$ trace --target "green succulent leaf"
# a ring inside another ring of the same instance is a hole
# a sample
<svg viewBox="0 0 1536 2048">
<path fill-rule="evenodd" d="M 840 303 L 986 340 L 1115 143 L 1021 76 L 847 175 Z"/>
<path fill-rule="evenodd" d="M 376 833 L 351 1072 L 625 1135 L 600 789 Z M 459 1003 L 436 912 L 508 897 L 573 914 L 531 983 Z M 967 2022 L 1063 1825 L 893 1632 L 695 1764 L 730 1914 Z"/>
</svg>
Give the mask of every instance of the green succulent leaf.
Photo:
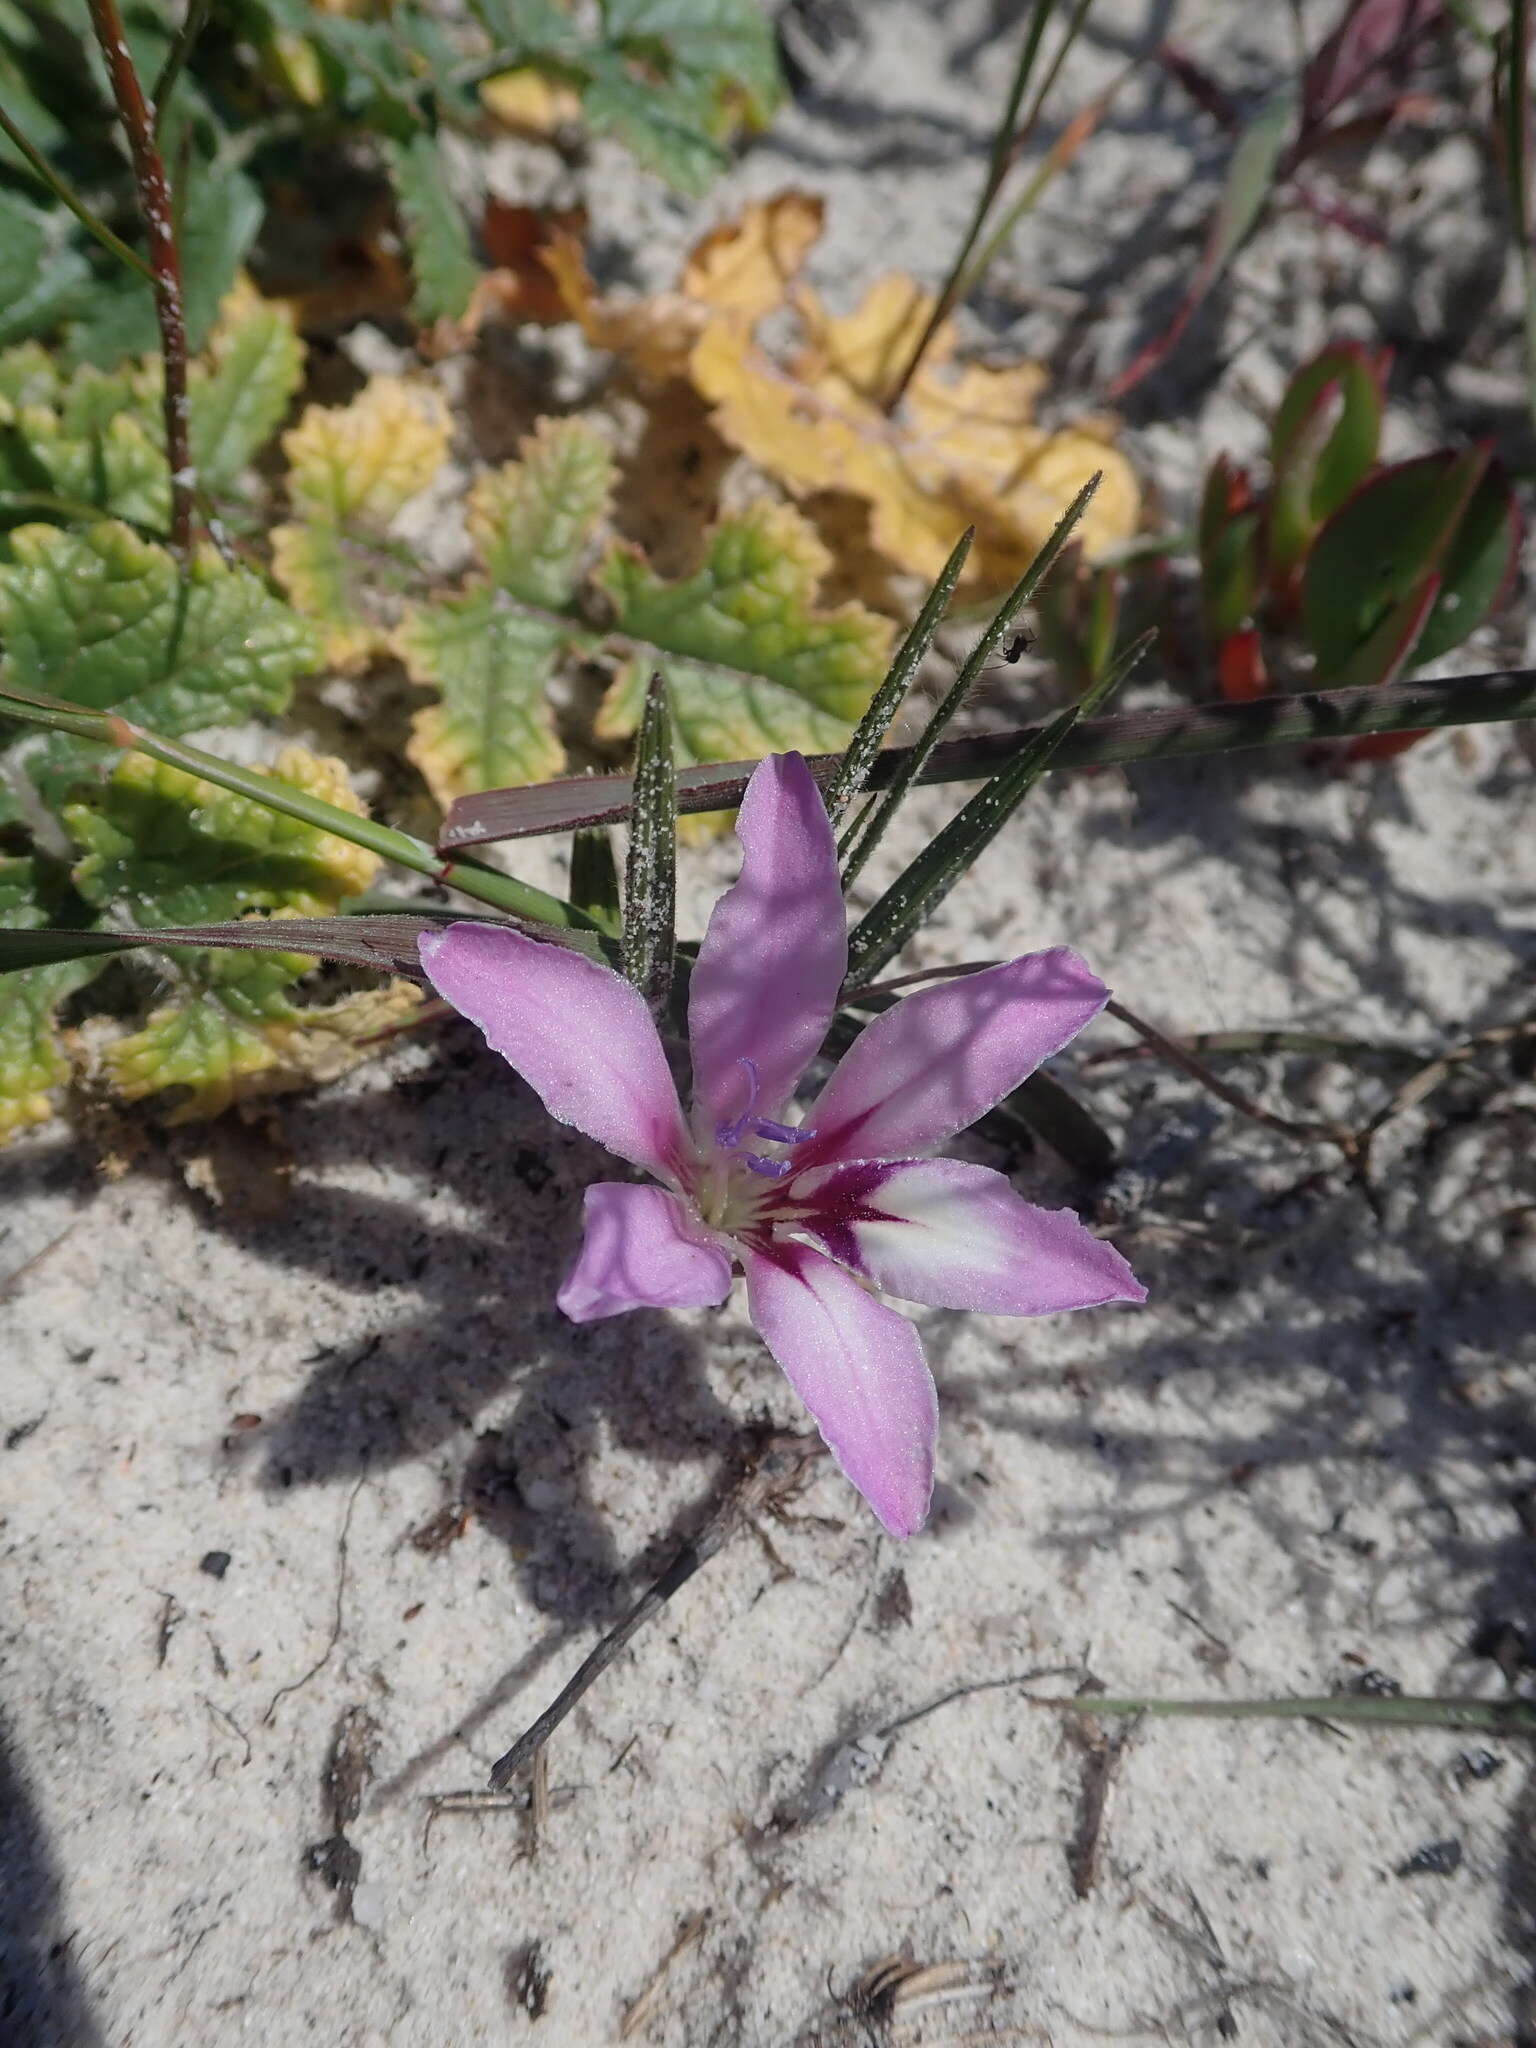
<svg viewBox="0 0 1536 2048">
<path fill-rule="evenodd" d="M 656 575 L 635 550 L 620 544 L 609 551 L 597 578 L 614 606 L 616 634 L 644 644 L 618 676 L 602 707 L 597 730 L 606 737 L 627 737 L 637 726 L 651 669 L 665 673 L 672 705 L 676 754 L 680 763 L 754 757 L 776 750 L 818 751 L 844 747 L 887 670 L 891 623 L 851 601 L 833 610 L 818 609 L 815 597 L 831 560 L 807 522 L 791 508 L 762 501 L 721 522 L 710 535 L 705 563 L 694 575 L 672 583 Z"/>
<path fill-rule="evenodd" d="M 1322 528 L 1308 555 L 1302 586 L 1302 624 L 1317 661 L 1320 679 L 1332 686 L 1393 680 L 1408 665 L 1434 659 L 1465 639 L 1493 610 L 1507 585 L 1519 545 L 1520 516 L 1503 473 L 1482 448 L 1461 452 L 1445 450 L 1385 469 L 1358 490 Z"/>
</svg>

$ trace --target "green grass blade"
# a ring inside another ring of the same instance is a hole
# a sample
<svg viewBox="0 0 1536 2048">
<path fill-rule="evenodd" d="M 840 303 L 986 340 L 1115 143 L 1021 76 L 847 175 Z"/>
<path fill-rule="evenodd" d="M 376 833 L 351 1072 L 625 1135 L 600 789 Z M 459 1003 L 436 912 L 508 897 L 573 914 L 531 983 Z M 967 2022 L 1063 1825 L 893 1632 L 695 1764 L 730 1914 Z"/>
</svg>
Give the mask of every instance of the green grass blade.
<svg viewBox="0 0 1536 2048">
<path fill-rule="evenodd" d="M 838 772 L 824 793 L 828 814 L 835 830 L 850 801 L 860 792 L 892 722 L 948 608 L 974 539 L 974 527 L 964 531 L 900 648 L 890 670 L 845 750 Z"/>
<path fill-rule="evenodd" d="M 852 989 L 873 978 L 897 955 L 1006 824 L 1080 718 L 1107 698 L 1142 657 L 1154 637 L 1150 631 L 1132 644 L 1084 697 L 1070 706 L 1023 747 L 969 802 L 882 896 L 850 934 L 848 984 Z"/>
<path fill-rule="evenodd" d="M 843 879 L 845 892 L 872 854 L 914 781 L 918 779 L 942 735 L 996 651 L 1021 609 L 1035 597 L 1098 488 L 1100 473 L 1096 472 L 1085 484 L 1059 520 L 1053 533 L 1000 607 L 915 745 L 906 751 L 895 771 L 887 793 L 846 858 Z"/>
<path fill-rule="evenodd" d="M 659 670 L 651 677 L 638 737 L 625 890 L 622 944 L 625 976 L 639 989 L 656 1015 L 663 1013 L 671 985 L 675 958 L 676 796 L 671 717 L 666 680 Z"/>
</svg>

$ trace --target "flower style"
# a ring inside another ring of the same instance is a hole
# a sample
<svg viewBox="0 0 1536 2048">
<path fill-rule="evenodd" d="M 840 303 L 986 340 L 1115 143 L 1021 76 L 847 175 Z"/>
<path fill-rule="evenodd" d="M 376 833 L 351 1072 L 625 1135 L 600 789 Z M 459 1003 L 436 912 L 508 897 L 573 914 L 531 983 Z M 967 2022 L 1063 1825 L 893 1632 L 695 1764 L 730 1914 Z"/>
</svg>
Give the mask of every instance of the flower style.
<svg viewBox="0 0 1536 2048">
<path fill-rule="evenodd" d="M 430 982 L 537 1091 L 549 1113 L 655 1177 L 655 1184 L 601 1182 L 586 1189 L 584 1245 L 557 1298 L 567 1317 L 582 1323 L 640 1307 L 691 1308 L 722 1303 L 741 1264 L 752 1319 L 849 1478 L 893 1535 L 911 1536 L 928 1514 L 938 1425 L 937 1396 L 915 1326 L 873 1291 L 932 1306 L 1029 1316 L 1146 1297 L 1124 1259 L 1070 1213 L 1028 1205 L 998 1171 L 925 1155 L 985 1113 L 1098 1014 L 1109 993 L 1074 952 L 1057 947 L 911 994 L 867 1025 L 799 1122 L 789 1120 L 793 1093 L 825 1038 L 846 972 L 847 944 L 835 842 L 822 800 L 803 758 L 793 753 L 766 758 L 753 774 L 740 811 L 741 877 L 716 903 L 692 975 L 688 1002 L 694 1108 L 685 1117 L 651 1013 L 630 983 L 585 955 L 502 928 L 460 922 L 419 942 Z"/>
</svg>

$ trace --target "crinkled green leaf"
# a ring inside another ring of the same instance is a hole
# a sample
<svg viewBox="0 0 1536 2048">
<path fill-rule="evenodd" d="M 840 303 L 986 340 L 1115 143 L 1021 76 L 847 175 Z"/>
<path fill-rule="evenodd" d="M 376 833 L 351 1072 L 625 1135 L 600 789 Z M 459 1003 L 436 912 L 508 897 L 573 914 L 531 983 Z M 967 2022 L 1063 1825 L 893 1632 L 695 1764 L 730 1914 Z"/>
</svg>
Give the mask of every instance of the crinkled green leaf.
<svg viewBox="0 0 1536 2048">
<path fill-rule="evenodd" d="M 437 689 L 440 701 L 415 714 L 407 755 L 424 776 L 437 802 L 445 809 L 456 797 L 482 788 L 550 779 L 565 765 L 565 751 L 557 736 L 546 692 L 565 634 L 558 625 L 499 607 L 495 592 L 485 587 L 414 610 L 396 634 L 394 645 L 415 681 Z"/>
<path fill-rule="evenodd" d="M 614 457 L 601 435 L 579 418 L 541 421 L 521 445 L 520 459 L 479 477 L 469 497 L 468 520 L 471 537 L 493 583 L 516 600 L 553 610 L 567 605 L 573 595 L 584 556 L 609 501 L 615 477 Z"/>
<path fill-rule="evenodd" d="M 18 690 L 49 694 L 96 709 L 113 709 L 167 737 L 286 707 L 294 678 L 316 665 L 317 651 L 311 629 L 247 570 L 227 568 L 211 548 L 201 549 L 183 571 L 171 554 L 114 521 L 71 532 L 45 526 L 23 526 L 10 537 L 16 560 L 0 566 L 0 639 L 7 651 L 3 679 Z M 55 735 L 28 762 L 40 787 L 76 771 L 100 750 Z"/>
<path fill-rule="evenodd" d="M 409 1020 L 420 1006 L 420 993 L 410 982 L 396 981 L 387 988 L 367 989 L 320 1007 L 293 1004 L 273 972 L 271 955 L 264 955 L 239 985 L 222 981 L 212 993 L 189 992 L 154 1011 L 140 1029 L 113 1042 L 102 1055 L 102 1067 L 115 1091 L 131 1101 L 178 1091 L 167 1120 L 174 1124 L 215 1116 L 239 1099 L 288 1091 L 336 1078 L 376 1051 L 383 1038 Z"/>
<path fill-rule="evenodd" d="M 119 410 L 72 433 L 59 413 L 49 406 L 25 405 L 13 409 L 9 420 L 0 426 L 0 491 L 21 494 L 35 493 L 154 529 L 165 529 L 169 518 L 169 487 L 167 463 L 159 439 L 134 412 Z"/>
<path fill-rule="evenodd" d="M 0 975 L 0 1146 L 25 1129 L 47 1120 L 54 1112 L 53 1092 L 67 1077 L 68 1065 L 53 1017 L 60 1003 L 99 972 L 100 961 L 73 959 Z M 83 922 L 85 914 L 59 866 L 36 857 L 0 858 L 0 920 L 7 928 L 27 930 Z"/>
<path fill-rule="evenodd" d="M 421 129 L 406 142 L 389 145 L 387 153 L 408 246 L 414 283 L 412 311 L 420 322 L 462 317 L 482 272 L 472 253 L 466 221 L 449 185 L 440 144 L 435 135 Z"/>
<path fill-rule="evenodd" d="M 9 192 L 0 191 L 0 346 L 51 330 L 78 308 L 91 284 L 90 266 L 79 244 L 82 235 L 75 220 L 61 207 L 44 212 Z"/>
<path fill-rule="evenodd" d="M 414 608 L 396 632 L 393 645 L 415 681 L 439 691 L 439 701 L 417 714 L 408 753 L 444 809 L 458 796 L 489 786 L 544 780 L 559 772 L 566 759 L 547 700 L 547 686 L 568 631 L 552 614 L 568 605 L 612 487 L 615 466 L 605 441 L 582 420 L 544 421 L 522 444 L 521 459 L 481 476 L 469 494 L 468 528 L 486 573 L 461 595 Z"/>
<path fill-rule="evenodd" d="M 73 877 L 81 898 L 149 930 L 220 921 L 255 911 L 275 914 L 270 929 L 280 933 L 289 916 L 323 916 L 370 884 L 378 859 L 334 835 L 139 754 L 129 754 L 90 802 L 66 806 L 64 819 L 82 852 Z M 112 1042 L 101 1059 L 115 1091 L 132 1100 L 174 1088 L 188 1091 L 175 1120 L 216 1113 L 241 1094 L 316 1077 L 321 1063 L 344 1057 L 349 1025 L 342 1007 L 312 1012 L 295 1001 L 293 987 L 316 963 L 304 952 L 218 950 L 178 945 L 157 952 L 176 997 L 153 1012 L 141 1028 Z M 360 810 L 341 765 L 290 747 L 280 757 L 274 778 Z M 305 1053 L 294 1035 L 319 1029 L 325 1046 Z"/>
<path fill-rule="evenodd" d="M 808 524 L 792 508 L 761 501 L 713 529 L 704 566 L 692 576 L 671 583 L 656 575 L 635 550 L 619 544 L 610 551 L 597 577 L 615 607 L 615 633 L 647 644 L 623 669 L 603 705 L 598 728 L 603 736 L 624 737 L 635 729 L 651 668 L 664 670 L 671 698 L 678 758 L 683 762 L 754 757 L 787 748 L 816 751 L 843 747 L 885 673 L 891 638 L 891 623 L 854 602 L 820 611 L 815 596 L 831 560 Z"/>
<path fill-rule="evenodd" d="M 190 437 L 193 460 L 201 485 L 216 491 L 230 487 L 277 429 L 302 379 L 304 350 L 287 307 L 239 293 L 238 302 L 213 335 L 207 361 L 194 366 L 189 379 Z"/>
<path fill-rule="evenodd" d="M 377 869 L 377 859 L 334 835 L 139 754 L 128 754 L 91 799 L 65 806 L 64 818 L 83 855 L 74 872 L 75 885 L 88 903 L 125 914 L 140 927 L 177 926 L 231 918 L 253 910 L 324 914 L 368 885 Z M 338 766 L 291 747 L 283 752 L 274 778 L 334 799 L 346 788 Z M 207 969 L 214 978 L 226 972 L 225 963 Z"/>
</svg>

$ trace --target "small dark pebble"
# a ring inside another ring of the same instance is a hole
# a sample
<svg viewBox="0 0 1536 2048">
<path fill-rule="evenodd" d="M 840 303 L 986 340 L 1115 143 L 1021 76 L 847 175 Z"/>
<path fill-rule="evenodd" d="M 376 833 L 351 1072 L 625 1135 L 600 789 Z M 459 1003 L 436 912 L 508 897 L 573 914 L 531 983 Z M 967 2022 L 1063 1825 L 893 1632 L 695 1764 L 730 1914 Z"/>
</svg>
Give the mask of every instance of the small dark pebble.
<svg viewBox="0 0 1536 2048">
<path fill-rule="evenodd" d="M 1389 1674 L 1370 1667 L 1353 1678 L 1347 1688 L 1348 1692 L 1356 1696 L 1371 1698 L 1396 1698 L 1401 1696 L 1403 1689 L 1399 1680 Z"/>
<path fill-rule="evenodd" d="M 1453 1768 L 1455 1783 L 1462 1788 L 1471 1783 L 1489 1781 L 1504 1768 L 1507 1759 L 1486 1748 L 1473 1751 L 1464 1751 L 1459 1755 Z"/>
<path fill-rule="evenodd" d="M 215 1550 L 204 1554 L 199 1563 L 199 1569 L 208 1576 L 222 1580 L 226 1573 L 232 1560 L 232 1553 Z"/>
<path fill-rule="evenodd" d="M 1463 1850 L 1460 1840 L 1453 1838 L 1447 1838 L 1424 1844 L 1397 1867 L 1395 1874 L 1401 1879 L 1424 1875 L 1449 1876 L 1459 1868 L 1463 1859 Z"/>
<path fill-rule="evenodd" d="M 512 2001 L 526 2012 L 530 2020 L 537 2021 L 544 2016 L 548 2008 L 552 1973 L 545 1960 L 541 1944 L 536 1939 L 508 1960 L 508 1986 Z"/>
<path fill-rule="evenodd" d="M 363 1862 L 360 1854 L 343 1833 L 338 1833 L 324 1841 L 313 1844 L 306 1850 L 304 1860 L 307 1867 L 319 1875 L 331 1889 L 349 1893 L 357 1886 Z"/>
</svg>

